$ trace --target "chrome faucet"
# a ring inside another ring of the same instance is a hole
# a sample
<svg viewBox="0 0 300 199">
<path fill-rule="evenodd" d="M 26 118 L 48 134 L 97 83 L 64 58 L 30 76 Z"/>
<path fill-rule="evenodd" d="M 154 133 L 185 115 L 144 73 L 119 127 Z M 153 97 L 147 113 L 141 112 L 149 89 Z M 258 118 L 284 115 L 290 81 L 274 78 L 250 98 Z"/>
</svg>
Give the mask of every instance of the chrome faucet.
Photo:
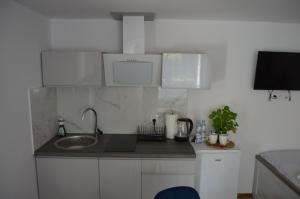
<svg viewBox="0 0 300 199">
<path fill-rule="evenodd" d="M 97 112 L 95 111 L 96 110 L 90 107 L 89 107 L 85 109 L 82 114 L 82 120 L 84 120 L 86 112 L 91 111 L 94 113 L 95 121 L 94 131 L 95 135 L 102 134 L 104 133 L 98 128 L 98 119 Z"/>
</svg>

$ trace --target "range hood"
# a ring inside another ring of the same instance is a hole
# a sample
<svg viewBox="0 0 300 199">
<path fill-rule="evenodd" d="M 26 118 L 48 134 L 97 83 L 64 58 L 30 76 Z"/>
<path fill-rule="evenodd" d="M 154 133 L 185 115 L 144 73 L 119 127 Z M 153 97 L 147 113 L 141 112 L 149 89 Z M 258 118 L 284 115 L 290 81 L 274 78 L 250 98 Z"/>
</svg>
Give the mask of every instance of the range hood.
<svg viewBox="0 0 300 199">
<path fill-rule="evenodd" d="M 154 13 L 121 13 L 113 12 L 112 15 L 114 19 L 119 20 L 123 20 L 123 54 L 118 54 L 104 53 L 103 58 L 105 74 L 105 81 L 107 86 L 144 86 L 155 87 L 160 85 L 161 79 L 161 54 L 145 54 L 145 43 L 144 20 L 153 21 L 154 17 Z"/>
</svg>

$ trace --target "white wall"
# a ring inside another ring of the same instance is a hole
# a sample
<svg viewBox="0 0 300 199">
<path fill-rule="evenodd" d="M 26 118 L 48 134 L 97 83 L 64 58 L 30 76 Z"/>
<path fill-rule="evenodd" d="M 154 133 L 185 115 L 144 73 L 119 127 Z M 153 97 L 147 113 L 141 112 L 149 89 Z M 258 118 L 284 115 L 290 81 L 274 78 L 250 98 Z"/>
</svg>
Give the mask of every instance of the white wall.
<svg viewBox="0 0 300 199">
<path fill-rule="evenodd" d="M 182 20 L 157 20 L 153 22 L 146 22 L 146 51 L 151 52 L 170 51 L 174 52 L 207 51 L 211 56 L 213 71 L 212 89 L 205 91 L 192 90 L 188 92 L 188 115 L 193 118 L 198 117 L 206 117 L 211 109 L 223 104 L 230 104 L 233 110 L 238 112 L 238 118 L 240 126 L 237 135 L 231 136 L 242 150 L 239 192 L 251 192 L 255 154 L 267 150 L 289 148 L 299 148 L 300 130 L 298 118 L 300 118 L 300 92 L 292 92 L 292 102 L 282 101 L 267 102 L 267 92 L 252 90 L 257 50 L 300 51 L 300 24 L 293 24 L 254 22 L 212 21 Z M 121 23 L 111 20 L 69 20 L 57 19 L 51 21 L 51 36 L 53 48 L 96 48 L 106 51 L 121 51 Z"/>
<path fill-rule="evenodd" d="M 7 199 L 33 199 L 37 198 L 37 193 L 33 152 L 31 129 L 29 111 L 29 106 L 28 89 L 32 87 L 41 87 L 40 53 L 42 48 L 47 48 L 50 40 L 49 33 L 50 33 L 48 20 L 36 14 L 11 0 L 1 0 L 0 3 L 0 94 L 0 108 L 1 112 L 0 117 L 0 157 L 1 161 L 0 166 L 0 198 Z"/>
</svg>

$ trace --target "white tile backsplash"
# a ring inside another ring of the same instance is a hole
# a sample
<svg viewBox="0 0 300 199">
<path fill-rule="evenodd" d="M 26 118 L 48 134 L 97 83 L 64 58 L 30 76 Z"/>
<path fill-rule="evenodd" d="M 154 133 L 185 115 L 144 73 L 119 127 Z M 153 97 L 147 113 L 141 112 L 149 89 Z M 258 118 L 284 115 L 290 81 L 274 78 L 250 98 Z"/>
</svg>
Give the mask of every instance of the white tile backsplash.
<svg viewBox="0 0 300 199">
<path fill-rule="evenodd" d="M 88 106 L 95 108 L 98 114 L 98 127 L 106 133 L 135 133 L 138 125 L 145 121 L 149 121 L 158 114 L 161 115 L 165 112 L 170 110 L 170 107 L 182 115 L 186 115 L 187 109 L 187 91 L 185 90 L 136 87 L 104 87 L 100 88 L 58 88 L 58 92 L 57 96 L 58 102 L 58 114 L 64 117 L 66 121 L 66 128 L 68 132 L 75 133 L 93 132 L 94 120 L 92 113 L 90 117 L 86 117 L 84 121 L 81 121 L 81 112 Z"/>
<path fill-rule="evenodd" d="M 89 106 L 92 106 L 91 102 L 91 98 L 90 89 L 88 88 L 83 88 L 77 87 L 79 88 L 57 88 L 57 111 L 58 115 L 63 117 L 65 120 L 65 126 L 67 133 L 92 133 L 93 131 L 93 124 L 94 124 L 90 117 L 87 117 L 83 120 L 81 120 L 82 116 L 82 113 L 85 108 Z"/>
<path fill-rule="evenodd" d="M 171 111 L 176 112 L 180 115 L 178 116 L 186 116 L 187 114 L 187 105 L 188 101 L 187 99 L 188 95 L 187 93 L 187 89 L 165 89 L 159 88 L 158 99 L 159 102 L 158 109 L 159 112 L 167 112 Z"/>
<path fill-rule="evenodd" d="M 37 88 L 30 90 L 30 95 L 31 113 L 32 125 L 33 139 L 34 149 L 38 148 L 55 135 L 57 126 L 56 127 L 57 111 L 57 94 L 55 88 Z"/>
<path fill-rule="evenodd" d="M 101 125 L 102 130 L 106 133 L 131 133 L 136 131 L 137 125 L 142 121 L 143 90 L 142 88 L 128 87 L 113 87 L 109 88 L 101 88 L 96 91 L 96 99 L 95 104 L 97 112 L 101 115 L 102 120 Z"/>
</svg>

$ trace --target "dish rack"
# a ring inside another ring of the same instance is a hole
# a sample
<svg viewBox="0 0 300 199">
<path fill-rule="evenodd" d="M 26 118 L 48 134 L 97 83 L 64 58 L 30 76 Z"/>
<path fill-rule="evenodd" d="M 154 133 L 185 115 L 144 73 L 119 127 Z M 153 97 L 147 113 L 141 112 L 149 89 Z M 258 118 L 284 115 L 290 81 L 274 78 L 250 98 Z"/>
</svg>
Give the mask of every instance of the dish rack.
<svg viewBox="0 0 300 199">
<path fill-rule="evenodd" d="M 166 141 L 166 127 L 164 126 L 155 126 L 155 127 L 152 125 L 139 125 L 137 129 L 137 137 L 139 141 Z"/>
</svg>

